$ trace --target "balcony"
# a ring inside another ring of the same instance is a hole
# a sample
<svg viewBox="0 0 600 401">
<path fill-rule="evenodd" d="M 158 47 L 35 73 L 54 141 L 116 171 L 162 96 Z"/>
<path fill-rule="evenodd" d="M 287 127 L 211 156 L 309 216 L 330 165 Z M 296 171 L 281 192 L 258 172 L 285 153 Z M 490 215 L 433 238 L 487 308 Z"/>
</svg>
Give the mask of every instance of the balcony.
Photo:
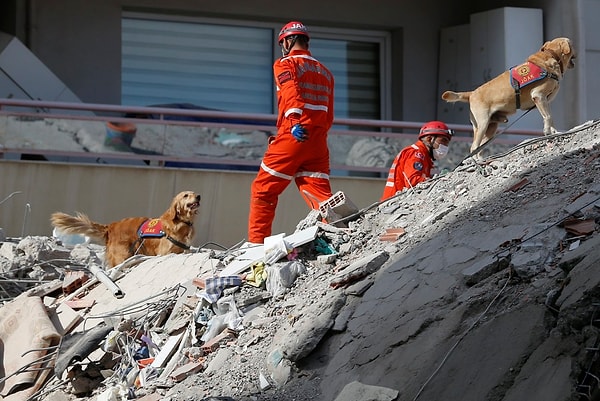
<svg viewBox="0 0 600 401">
<path fill-rule="evenodd" d="M 0 157 L 10 160 L 42 160 L 46 161 L 146 166 L 166 168 L 193 168 L 256 171 L 267 145 L 268 136 L 275 134 L 276 115 L 233 113 L 184 106 L 174 107 L 131 107 L 111 105 L 0 99 Z M 357 175 L 378 176 L 385 174 L 398 151 L 413 142 L 422 122 L 345 119 L 337 119 L 329 137 L 332 175 L 349 176 Z M 448 158 L 437 166 L 441 169 L 451 169 L 467 156 L 472 137 L 470 125 L 451 125 L 457 134 L 451 145 Z M 508 147 L 528 138 L 542 135 L 541 131 L 508 129 L 494 141 L 495 148 Z"/>
</svg>

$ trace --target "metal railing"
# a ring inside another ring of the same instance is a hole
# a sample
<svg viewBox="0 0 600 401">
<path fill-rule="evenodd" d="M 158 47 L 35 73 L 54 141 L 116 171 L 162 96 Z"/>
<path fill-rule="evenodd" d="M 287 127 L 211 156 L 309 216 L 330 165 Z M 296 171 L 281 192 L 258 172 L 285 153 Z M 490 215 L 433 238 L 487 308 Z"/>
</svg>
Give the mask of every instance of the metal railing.
<svg viewBox="0 0 600 401">
<path fill-rule="evenodd" d="M 0 99 L 0 158 L 37 158 L 49 160 L 95 163 L 134 164 L 142 166 L 211 168 L 226 169 L 257 169 L 267 144 L 267 137 L 275 133 L 276 116 L 271 114 L 236 113 L 209 110 L 163 107 L 142 107 L 10 99 Z M 382 160 L 368 161 L 360 156 L 347 163 L 358 141 L 370 142 L 369 146 L 378 148 L 392 158 L 400 149 L 415 140 L 415 134 L 424 122 L 418 122 L 338 118 L 329 136 L 332 158 L 331 169 L 343 172 L 360 172 L 383 173 L 389 168 Z M 115 150 L 103 142 L 108 122 L 134 124 L 137 128 L 137 146 Z M 542 135 L 542 131 L 507 129 L 496 141 L 501 144 L 514 144 L 528 138 Z M 472 141 L 471 125 L 448 124 L 457 134 L 453 142 L 463 143 L 462 150 Z M 63 134 L 58 140 L 50 138 L 53 130 Z M 214 147 L 222 150 L 202 152 Z M 252 144 L 247 143 L 248 138 L 254 140 Z"/>
</svg>

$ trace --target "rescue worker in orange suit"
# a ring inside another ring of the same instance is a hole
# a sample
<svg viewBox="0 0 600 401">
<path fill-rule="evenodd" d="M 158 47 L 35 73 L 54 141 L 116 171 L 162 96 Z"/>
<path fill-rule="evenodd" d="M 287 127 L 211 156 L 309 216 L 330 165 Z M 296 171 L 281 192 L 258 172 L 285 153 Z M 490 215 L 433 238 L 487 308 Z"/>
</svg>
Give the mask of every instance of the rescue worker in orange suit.
<svg viewBox="0 0 600 401">
<path fill-rule="evenodd" d="M 383 201 L 393 196 L 398 192 L 408 187 L 413 187 L 419 183 L 431 178 L 431 171 L 434 165 L 434 160 L 440 160 L 447 155 L 449 144 L 453 135 L 453 131 L 449 129 L 447 125 L 440 121 L 430 121 L 423 125 L 420 130 L 417 142 L 401 150 L 395 158 L 390 169 L 383 193 L 380 201 Z"/>
<path fill-rule="evenodd" d="M 282 51 L 282 57 L 274 62 L 273 69 L 277 92 L 278 105 L 277 136 L 271 137 L 257 175 L 252 183 L 248 229 L 248 242 L 262 245 L 264 238 L 271 235 L 272 225 L 279 196 L 293 179 L 304 199 L 311 209 L 319 209 L 319 203 L 331 198 L 332 194 L 329 178 L 330 168 L 327 137 L 334 120 L 334 78 L 330 70 L 313 57 L 309 50 L 309 36 L 307 28 L 300 22 L 292 21 L 285 25 L 279 33 L 278 42 Z"/>
</svg>

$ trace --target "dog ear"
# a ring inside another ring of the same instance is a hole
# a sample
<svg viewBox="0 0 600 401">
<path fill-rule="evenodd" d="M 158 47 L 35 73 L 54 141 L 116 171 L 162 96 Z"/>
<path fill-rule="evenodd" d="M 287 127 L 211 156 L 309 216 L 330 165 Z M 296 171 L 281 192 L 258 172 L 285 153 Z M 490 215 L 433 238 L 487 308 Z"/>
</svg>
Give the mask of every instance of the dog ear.
<svg viewBox="0 0 600 401">
<path fill-rule="evenodd" d="M 569 55 L 572 53 L 572 48 L 571 44 L 569 40 L 565 39 L 566 40 L 561 41 L 560 48 L 562 54 Z"/>
<path fill-rule="evenodd" d="M 172 200 L 171 204 L 165 213 L 165 217 L 168 221 L 172 221 L 175 220 L 179 213 L 179 207 L 180 201 L 179 196 L 177 196 Z"/>
<path fill-rule="evenodd" d="M 544 43 L 540 49 L 540 51 L 544 51 L 549 47 L 550 41 L 548 41 Z"/>
</svg>

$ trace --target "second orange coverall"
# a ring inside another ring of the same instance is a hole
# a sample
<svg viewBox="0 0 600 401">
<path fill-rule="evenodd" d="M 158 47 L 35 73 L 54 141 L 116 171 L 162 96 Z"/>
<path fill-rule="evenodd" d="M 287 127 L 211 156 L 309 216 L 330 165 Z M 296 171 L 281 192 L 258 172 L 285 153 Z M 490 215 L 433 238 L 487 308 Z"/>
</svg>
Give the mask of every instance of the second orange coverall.
<svg viewBox="0 0 600 401">
<path fill-rule="evenodd" d="M 408 146 L 398 153 L 391 166 L 381 200 L 382 201 L 391 197 L 404 188 L 414 186 L 423 181 L 431 177 L 431 170 L 433 167 L 433 161 L 428 148 L 421 140 L 409 146 Z"/>
<path fill-rule="evenodd" d="M 278 108 L 277 135 L 269 144 L 256 177 L 252 183 L 248 229 L 248 241 L 254 243 L 263 243 L 264 238 L 271 235 L 271 229 L 279 196 L 293 179 L 301 194 L 311 209 L 318 209 L 318 203 L 330 198 L 332 194 L 329 180 L 330 166 L 327 140 L 328 132 L 333 123 L 334 113 L 333 105 L 334 91 L 334 78 L 330 71 L 306 50 L 292 50 L 288 55 L 279 59 L 274 63 L 273 70 L 277 88 Z M 304 142 L 297 141 L 290 132 L 291 128 L 299 122 L 306 130 L 308 137 Z M 306 196 L 305 191 L 311 195 Z"/>
</svg>

